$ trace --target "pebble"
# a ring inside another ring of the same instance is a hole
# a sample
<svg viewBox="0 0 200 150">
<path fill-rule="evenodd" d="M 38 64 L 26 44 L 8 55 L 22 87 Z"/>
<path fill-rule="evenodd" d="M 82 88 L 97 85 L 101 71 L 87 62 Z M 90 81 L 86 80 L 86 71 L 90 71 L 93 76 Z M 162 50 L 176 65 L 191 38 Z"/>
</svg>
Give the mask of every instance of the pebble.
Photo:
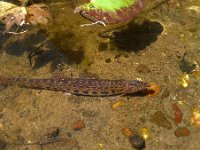
<svg viewBox="0 0 200 150">
<path fill-rule="evenodd" d="M 142 73 L 146 74 L 150 72 L 150 70 L 146 65 L 140 64 L 139 64 L 136 69 L 136 71 L 140 72 L 138 73 Z"/>
<path fill-rule="evenodd" d="M 134 134 L 130 136 L 129 139 L 130 142 L 132 146 L 138 150 L 141 150 L 145 148 L 145 141 L 141 136 L 137 134 Z"/>
<path fill-rule="evenodd" d="M 75 121 L 72 125 L 72 128 L 75 130 L 79 130 L 85 127 L 85 125 L 83 120 L 79 120 Z"/>
<path fill-rule="evenodd" d="M 181 123 L 183 116 L 183 114 L 180 108 L 174 103 L 172 104 L 172 108 L 174 112 L 174 120 L 177 125 L 180 123 Z"/>
<path fill-rule="evenodd" d="M 150 134 L 149 129 L 146 127 L 144 127 L 140 129 L 141 134 L 144 139 L 147 140 L 145 139 L 149 138 Z"/>
<path fill-rule="evenodd" d="M 112 103 L 112 109 L 116 109 L 125 105 L 125 102 L 121 100 L 117 102 L 116 101 L 113 105 Z"/>
<path fill-rule="evenodd" d="M 159 126 L 161 126 L 168 129 L 171 129 L 172 127 L 171 123 L 169 122 L 165 116 L 161 111 L 158 111 L 154 113 L 151 117 L 152 118 L 150 118 L 153 123 Z"/>
<path fill-rule="evenodd" d="M 190 131 L 185 127 L 180 127 L 176 129 L 174 133 L 176 137 L 190 136 L 188 135 L 190 135 Z"/>
<path fill-rule="evenodd" d="M 128 138 L 131 145 L 138 150 L 143 150 L 141 149 L 145 148 L 145 141 L 143 137 L 133 132 L 130 128 L 124 127 L 122 130 L 123 135 Z"/>
<path fill-rule="evenodd" d="M 192 115 L 190 120 L 191 124 L 197 127 L 198 128 L 200 128 L 200 107 L 196 107 L 198 108 L 194 108 L 192 112 Z"/>
</svg>

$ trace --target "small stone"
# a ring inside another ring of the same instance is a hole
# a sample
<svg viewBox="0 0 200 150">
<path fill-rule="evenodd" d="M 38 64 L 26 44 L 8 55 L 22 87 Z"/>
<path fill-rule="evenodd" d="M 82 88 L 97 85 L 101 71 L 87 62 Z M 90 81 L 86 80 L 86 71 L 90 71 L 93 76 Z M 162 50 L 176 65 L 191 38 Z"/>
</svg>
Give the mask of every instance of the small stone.
<svg viewBox="0 0 200 150">
<path fill-rule="evenodd" d="M 172 104 L 172 108 L 174 112 L 174 120 L 177 125 L 180 123 L 181 123 L 183 116 L 183 114 L 180 108 L 174 103 Z"/>
<path fill-rule="evenodd" d="M 194 108 L 192 112 L 192 115 L 190 120 L 191 124 L 199 128 L 200 128 L 200 107 L 196 107 L 198 108 Z"/>
<path fill-rule="evenodd" d="M 161 111 L 158 111 L 154 113 L 151 117 L 151 121 L 155 124 L 159 126 L 161 126 L 168 129 L 171 129 L 172 127 L 171 123 L 169 122 L 165 116 Z"/>
<path fill-rule="evenodd" d="M 121 100 L 122 101 L 115 102 L 117 103 L 112 104 L 112 109 L 116 109 L 125 105 L 125 102 Z"/>
<path fill-rule="evenodd" d="M 150 82 L 150 86 L 146 92 L 146 94 L 149 94 L 147 95 L 152 97 L 155 96 L 159 94 L 161 90 L 161 87 L 157 84 L 153 82 Z"/>
<path fill-rule="evenodd" d="M 72 128 L 75 130 L 79 130 L 85 127 L 84 121 L 82 120 L 78 120 L 72 124 Z"/>
<path fill-rule="evenodd" d="M 190 135 L 190 131 L 185 127 L 180 127 L 176 129 L 174 133 L 176 137 L 190 136 L 188 135 Z"/>
<path fill-rule="evenodd" d="M 177 80 L 177 84 L 183 87 L 183 88 L 187 88 L 189 84 L 189 82 L 190 78 L 189 80 L 189 74 L 184 74 L 180 76 Z"/>
<path fill-rule="evenodd" d="M 145 127 L 144 127 L 140 129 L 141 134 L 144 139 L 147 140 L 145 139 L 149 138 L 150 134 L 149 129 Z"/>
<path fill-rule="evenodd" d="M 140 72 L 138 73 L 142 73 L 146 74 L 150 72 L 150 70 L 146 65 L 140 64 L 139 64 L 136 69 L 136 71 Z"/>
<path fill-rule="evenodd" d="M 145 148 L 145 141 L 140 135 L 134 134 L 130 136 L 129 139 L 130 142 L 132 146 L 138 150 L 141 150 Z"/>
</svg>

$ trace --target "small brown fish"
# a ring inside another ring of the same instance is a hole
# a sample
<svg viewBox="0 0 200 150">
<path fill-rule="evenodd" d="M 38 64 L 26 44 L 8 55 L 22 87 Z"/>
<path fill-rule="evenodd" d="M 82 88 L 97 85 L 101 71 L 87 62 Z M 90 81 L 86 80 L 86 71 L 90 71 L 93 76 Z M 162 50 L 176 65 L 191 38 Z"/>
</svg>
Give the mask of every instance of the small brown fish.
<svg viewBox="0 0 200 150">
<path fill-rule="evenodd" d="M 66 92 L 77 95 L 94 96 L 112 96 L 117 95 L 134 94 L 134 93 L 150 91 L 154 92 L 154 89 L 151 88 L 151 83 L 135 80 L 112 80 L 102 79 L 74 78 L 61 78 L 39 79 L 19 78 L 20 77 L 14 78 L 10 78 L 0 77 L 0 85 L 16 85 L 28 88 L 39 89 L 51 90 L 56 91 L 61 91 Z"/>
</svg>

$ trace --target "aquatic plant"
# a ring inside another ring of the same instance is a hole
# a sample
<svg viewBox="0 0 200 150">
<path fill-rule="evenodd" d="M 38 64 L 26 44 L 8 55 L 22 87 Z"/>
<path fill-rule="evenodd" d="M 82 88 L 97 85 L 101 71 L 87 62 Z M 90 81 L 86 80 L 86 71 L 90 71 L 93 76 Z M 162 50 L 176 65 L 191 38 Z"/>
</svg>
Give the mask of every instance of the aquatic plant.
<svg viewBox="0 0 200 150">
<path fill-rule="evenodd" d="M 130 20 L 134 18 L 139 14 L 143 7 L 143 4 L 141 0 L 90 0 L 90 2 L 86 3 L 75 8 L 74 12 L 76 13 L 78 12 L 82 14 L 85 17 L 91 20 L 96 21 L 100 21 L 106 24 L 112 23 L 116 23 L 125 22 Z"/>
</svg>

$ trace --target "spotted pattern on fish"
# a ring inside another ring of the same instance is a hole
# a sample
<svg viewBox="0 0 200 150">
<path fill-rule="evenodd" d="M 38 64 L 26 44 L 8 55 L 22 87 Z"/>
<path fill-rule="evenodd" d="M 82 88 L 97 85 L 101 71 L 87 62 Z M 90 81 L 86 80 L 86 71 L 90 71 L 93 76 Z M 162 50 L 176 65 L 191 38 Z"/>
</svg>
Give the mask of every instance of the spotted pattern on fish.
<svg viewBox="0 0 200 150">
<path fill-rule="evenodd" d="M 39 79 L 19 78 L 8 78 L 0 77 L 0 85 L 16 85 L 28 88 L 39 89 L 50 90 L 67 92 L 73 94 L 77 95 L 98 96 L 109 96 L 118 95 L 133 94 L 138 92 L 147 90 L 150 88 L 150 84 L 146 82 L 135 80 L 116 80 L 98 79 L 78 78 L 59 78 Z"/>
</svg>

